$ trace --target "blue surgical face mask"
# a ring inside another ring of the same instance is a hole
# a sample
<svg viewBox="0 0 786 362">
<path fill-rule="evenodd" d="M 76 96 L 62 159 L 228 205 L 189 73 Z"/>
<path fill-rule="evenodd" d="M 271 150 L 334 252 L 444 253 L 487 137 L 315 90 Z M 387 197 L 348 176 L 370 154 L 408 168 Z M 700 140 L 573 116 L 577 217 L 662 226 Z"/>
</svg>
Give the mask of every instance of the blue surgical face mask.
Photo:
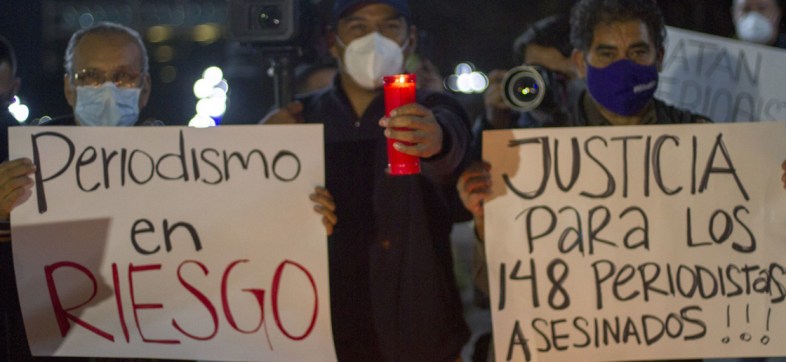
<svg viewBox="0 0 786 362">
<path fill-rule="evenodd" d="M 638 64 L 628 59 L 622 59 L 602 68 L 597 68 L 588 64 L 587 83 L 587 88 L 593 99 L 605 108 L 617 114 L 624 116 L 632 116 L 641 111 L 654 96 L 658 82 L 658 71 L 656 65 L 647 66 Z"/>
<path fill-rule="evenodd" d="M 118 88 L 113 82 L 106 82 L 98 87 L 86 86 L 82 86 L 76 87 L 77 96 L 76 103 L 74 110 L 75 117 L 79 124 L 85 126 L 131 126 L 137 121 L 139 114 L 139 98 L 142 90 L 138 88 Z"/>
</svg>

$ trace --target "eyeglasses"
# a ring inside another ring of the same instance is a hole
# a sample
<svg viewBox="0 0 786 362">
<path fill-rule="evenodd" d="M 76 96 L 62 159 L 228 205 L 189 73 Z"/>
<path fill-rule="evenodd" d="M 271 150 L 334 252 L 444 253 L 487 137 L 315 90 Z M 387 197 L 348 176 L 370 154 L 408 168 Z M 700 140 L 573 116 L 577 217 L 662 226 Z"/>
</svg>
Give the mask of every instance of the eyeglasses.
<svg viewBox="0 0 786 362">
<path fill-rule="evenodd" d="M 110 74 L 95 69 L 89 68 L 87 69 L 83 69 L 72 74 L 72 81 L 75 86 L 88 86 L 97 87 L 108 81 L 113 83 L 120 88 L 136 88 L 140 86 L 142 73 L 123 70 L 116 71 Z"/>
</svg>

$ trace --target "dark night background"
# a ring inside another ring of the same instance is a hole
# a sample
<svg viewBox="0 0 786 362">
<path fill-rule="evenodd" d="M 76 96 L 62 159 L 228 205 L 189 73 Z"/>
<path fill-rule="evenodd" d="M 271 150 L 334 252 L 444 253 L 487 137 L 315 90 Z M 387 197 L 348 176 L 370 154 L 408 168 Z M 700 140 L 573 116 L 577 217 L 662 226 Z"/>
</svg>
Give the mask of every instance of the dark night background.
<svg viewBox="0 0 786 362">
<path fill-rule="evenodd" d="M 196 99 L 191 88 L 206 67 L 213 65 L 222 67 L 230 88 L 228 109 L 223 124 L 257 122 L 274 103 L 273 81 L 266 74 L 268 63 L 258 51 L 226 39 L 227 0 L 2 0 L 0 15 L 0 32 L 13 43 L 19 59 L 19 75 L 23 82 L 20 97 L 30 108 L 30 119 L 46 115 L 55 116 L 70 113 L 63 95 L 63 56 L 68 38 L 82 23 L 105 20 L 119 22 L 140 31 L 146 41 L 150 58 L 150 71 L 153 82 L 153 92 L 149 104 L 143 111 L 143 117 L 155 117 L 169 124 L 184 125 L 194 116 Z M 485 71 L 514 66 L 511 43 L 531 22 L 548 15 L 569 11 L 574 0 L 422 0 L 410 1 L 416 24 L 421 32 L 421 51 L 436 64 L 443 76 L 450 74 L 457 63 L 467 61 L 473 62 L 478 70 Z M 732 32 L 730 13 L 731 0 L 698 1 L 694 0 L 657 0 L 669 25 L 728 37 Z M 312 21 L 319 30 L 331 12 L 332 0 L 312 0 L 317 16 Z M 481 95 L 460 95 L 469 108 L 482 102 Z"/>
</svg>

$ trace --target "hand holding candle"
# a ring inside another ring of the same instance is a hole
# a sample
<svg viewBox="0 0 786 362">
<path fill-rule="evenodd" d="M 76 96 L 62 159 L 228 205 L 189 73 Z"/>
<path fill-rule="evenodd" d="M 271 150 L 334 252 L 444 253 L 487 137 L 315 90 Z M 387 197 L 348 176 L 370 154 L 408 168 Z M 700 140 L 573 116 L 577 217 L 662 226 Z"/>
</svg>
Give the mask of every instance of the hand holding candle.
<svg viewBox="0 0 786 362">
<path fill-rule="evenodd" d="M 403 74 L 399 75 L 389 76 L 384 77 L 384 89 L 386 117 L 390 117 L 391 111 L 402 106 L 416 102 L 415 101 L 416 78 L 414 74 Z M 401 175 L 416 174 L 420 173 L 420 161 L 418 156 L 411 155 L 403 153 L 395 149 L 394 144 L 400 142 L 406 145 L 412 145 L 412 143 L 397 140 L 388 136 L 387 142 L 388 158 L 388 172 L 392 175 Z"/>
<path fill-rule="evenodd" d="M 441 125 L 436 119 L 434 113 L 428 108 L 417 103 L 413 103 L 398 108 L 392 111 L 389 118 L 384 117 L 380 120 L 379 125 L 386 128 L 384 134 L 387 138 L 395 140 L 393 143 L 395 150 L 405 154 L 415 156 L 422 159 L 432 157 L 438 154 L 442 151 L 443 141 L 443 131 Z"/>
</svg>

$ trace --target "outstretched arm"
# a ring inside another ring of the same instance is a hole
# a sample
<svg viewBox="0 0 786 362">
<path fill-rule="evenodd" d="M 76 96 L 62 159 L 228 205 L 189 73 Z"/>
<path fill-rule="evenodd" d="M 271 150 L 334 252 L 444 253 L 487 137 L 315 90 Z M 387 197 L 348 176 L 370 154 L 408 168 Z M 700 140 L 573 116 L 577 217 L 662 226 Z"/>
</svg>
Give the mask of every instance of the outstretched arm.
<svg viewBox="0 0 786 362">
<path fill-rule="evenodd" d="M 419 104 L 410 104 L 398 108 L 390 112 L 390 118 L 384 118 L 380 120 L 379 125 L 386 128 L 384 132 L 385 137 L 408 143 L 394 142 L 394 148 L 399 151 L 404 153 L 422 158 L 428 158 L 434 156 L 442 151 L 443 143 L 443 134 L 442 129 L 431 110 Z"/>
</svg>

